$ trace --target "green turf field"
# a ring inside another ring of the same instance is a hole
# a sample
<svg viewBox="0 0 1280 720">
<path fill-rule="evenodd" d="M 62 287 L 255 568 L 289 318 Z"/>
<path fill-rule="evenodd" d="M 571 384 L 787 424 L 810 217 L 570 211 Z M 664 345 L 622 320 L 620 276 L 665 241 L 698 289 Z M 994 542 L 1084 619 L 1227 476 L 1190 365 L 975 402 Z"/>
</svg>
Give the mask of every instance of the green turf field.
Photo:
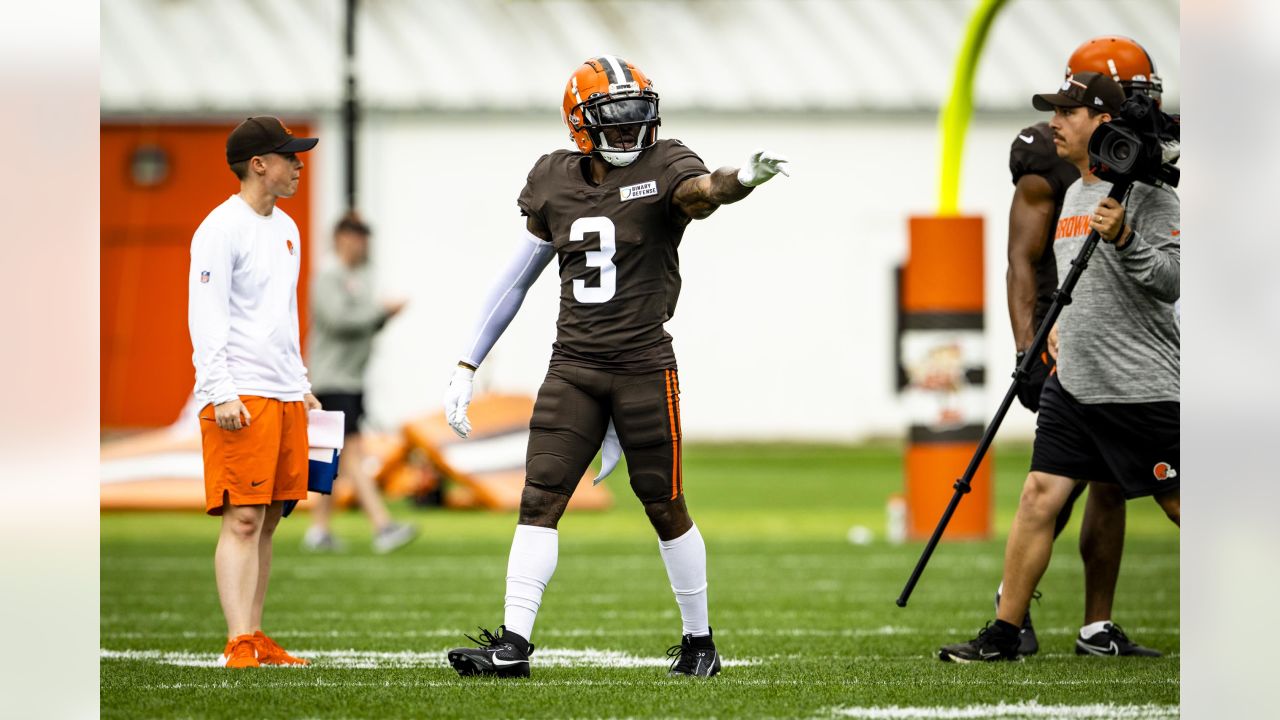
<svg viewBox="0 0 1280 720">
<path fill-rule="evenodd" d="M 704 682 L 667 678 L 665 649 L 679 640 L 680 622 L 653 536 L 639 506 L 614 477 L 617 507 L 608 513 L 568 515 L 561 523 L 560 561 L 535 629 L 534 677 L 526 681 L 460 680 L 443 657 L 479 624 L 495 630 L 501 619 L 506 557 L 515 515 L 396 509 L 425 530 L 419 542 L 387 557 L 368 551 L 368 527 L 352 513 L 336 525 L 351 547 L 341 556 L 312 556 L 297 549 L 306 519 L 285 520 L 277 534 L 275 569 L 265 617 L 267 631 L 294 653 L 312 658 L 313 667 L 227 671 L 213 666 L 226 633 L 214 589 L 212 558 L 218 521 L 196 514 L 108 514 L 101 519 L 101 694 L 103 718 L 190 718 L 819 717 L 892 718 L 993 717 L 1176 718 L 1179 693 L 1179 535 L 1151 500 L 1129 504 L 1128 538 L 1115 618 L 1135 640 L 1169 653 L 1162 659 L 1077 658 L 1071 651 L 1082 611 L 1082 571 L 1074 543 L 1078 517 L 1059 543 L 1034 613 L 1043 651 L 1025 662 L 958 666 L 936 660 L 937 645 L 967 639 L 994 615 L 990 600 L 1000 575 L 1003 541 L 942 545 L 906 610 L 893 604 L 921 548 L 916 544 L 893 546 L 882 542 L 886 495 L 902 487 L 898 448 L 791 445 L 690 445 L 686 450 L 686 492 L 708 547 L 711 621 L 727 665 L 719 678 Z M 1028 460 L 1027 448 L 1003 448 L 997 456 L 998 529 L 1007 529 Z M 845 534 L 856 523 L 873 529 L 877 541 L 851 546 Z"/>
</svg>

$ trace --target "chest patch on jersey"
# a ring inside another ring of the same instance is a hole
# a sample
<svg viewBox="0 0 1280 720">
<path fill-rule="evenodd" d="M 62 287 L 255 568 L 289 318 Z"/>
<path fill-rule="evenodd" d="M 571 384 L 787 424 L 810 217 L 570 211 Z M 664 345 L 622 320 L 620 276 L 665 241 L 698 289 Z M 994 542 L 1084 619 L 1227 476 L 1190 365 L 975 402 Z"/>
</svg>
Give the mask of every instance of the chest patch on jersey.
<svg viewBox="0 0 1280 720">
<path fill-rule="evenodd" d="M 653 196 L 658 193 L 657 185 L 656 181 L 651 180 L 646 182 L 620 188 L 620 201 L 625 202 L 629 200 L 646 197 Z"/>
</svg>

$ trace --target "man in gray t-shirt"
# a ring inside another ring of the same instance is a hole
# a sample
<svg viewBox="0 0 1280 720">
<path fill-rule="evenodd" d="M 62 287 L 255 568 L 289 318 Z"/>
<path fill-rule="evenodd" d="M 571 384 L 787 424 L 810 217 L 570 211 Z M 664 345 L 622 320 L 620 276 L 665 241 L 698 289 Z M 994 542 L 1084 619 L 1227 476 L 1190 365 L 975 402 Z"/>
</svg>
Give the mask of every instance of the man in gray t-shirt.
<svg viewBox="0 0 1280 720">
<path fill-rule="evenodd" d="M 1018 658 L 1019 628 L 1033 593 L 1051 558 L 1054 520 L 1078 483 L 1092 481 L 1118 484 L 1127 499 L 1152 495 L 1176 524 L 1180 518 L 1179 326 L 1173 305 L 1179 298 L 1180 216 L 1178 196 L 1169 188 L 1135 184 L 1122 203 L 1108 197 L 1112 185 L 1092 175 L 1087 148 L 1092 132 L 1117 114 L 1125 98 L 1119 84 L 1105 75 L 1088 72 L 1067 77 L 1058 92 L 1033 97 L 1035 108 L 1055 113 L 1050 123 L 1057 153 L 1080 168 L 1081 176 L 1066 192 L 1053 243 L 1059 274 L 1064 278 L 1090 231 L 1097 231 L 1104 244 L 1097 248 L 1058 321 L 1059 343 L 1056 372 L 1046 381 L 1041 398 L 1031 466 L 1006 546 L 1004 584 L 996 620 L 970 641 L 940 648 L 943 661 L 985 661 Z M 1107 621 L 1084 627 L 1075 642 L 1077 655 L 1158 655 L 1130 641 L 1120 628 Z"/>
<path fill-rule="evenodd" d="M 342 218 L 334 229 L 334 263 L 317 275 L 311 289 L 311 323 L 308 357 L 311 381 L 317 396 L 327 410 L 342 410 L 345 415 L 345 440 L 341 457 L 338 482 L 351 482 L 358 501 L 373 527 L 373 550 L 380 553 L 390 552 L 412 541 L 419 533 L 414 525 L 395 521 L 384 503 L 375 480 L 364 465 L 365 454 L 360 432 L 360 423 L 364 413 L 364 374 L 371 354 L 374 337 L 388 321 L 403 309 L 405 300 L 381 301 L 376 299 L 368 266 L 369 227 L 353 211 Z M 320 552 L 341 550 L 342 544 L 331 532 L 330 523 L 334 502 L 333 495 L 319 495 L 312 506 L 312 523 L 303 538 L 304 549 Z"/>
</svg>

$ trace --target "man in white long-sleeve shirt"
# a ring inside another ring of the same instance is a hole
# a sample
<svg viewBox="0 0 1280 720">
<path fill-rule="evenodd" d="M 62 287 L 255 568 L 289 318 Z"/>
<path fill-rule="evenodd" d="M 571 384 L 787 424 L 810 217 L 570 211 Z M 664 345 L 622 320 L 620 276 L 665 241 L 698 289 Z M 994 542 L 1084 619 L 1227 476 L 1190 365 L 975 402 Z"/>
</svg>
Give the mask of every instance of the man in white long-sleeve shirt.
<svg viewBox="0 0 1280 720">
<path fill-rule="evenodd" d="M 303 163 L 296 155 L 317 145 L 315 138 L 297 138 L 275 117 L 263 116 L 246 119 L 227 137 L 227 163 L 240 182 L 240 191 L 215 208 L 200 225 L 192 239 L 188 314 L 202 433 L 207 513 L 223 518 L 215 556 L 216 585 L 229 632 L 222 660 L 230 668 L 301 664 L 262 632 L 262 614 L 272 558 L 272 537 L 286 501 L 307 498 L 307 410 L 321 407 L 313 395 L 301 357 L 296 293 L 301 245 L 297 225 L 275 202 L 295 195 Z"/>
</svg>

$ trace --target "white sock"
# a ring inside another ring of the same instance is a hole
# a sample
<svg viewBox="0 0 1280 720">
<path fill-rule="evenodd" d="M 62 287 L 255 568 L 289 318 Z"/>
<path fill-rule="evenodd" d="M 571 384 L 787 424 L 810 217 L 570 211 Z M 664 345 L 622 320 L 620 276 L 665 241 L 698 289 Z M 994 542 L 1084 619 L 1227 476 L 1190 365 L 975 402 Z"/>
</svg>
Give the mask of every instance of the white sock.
<svg viewBox="0 0 1280 720">
<path fill-rule="evenodd" d="M 1082 627 L 1080 633 L 1081 637 L 1088 639 L 1097 634 L 1105 631 L 1107 626 L 1111 624 L 1110 619 L 1091 623 Z"/>
<path fill-rule="evenodd" d="M 540 607 L 542 596 L 555 570 L 558 557 L 558 533 L 557 529 L 517 524 L 509 556 L 506 587 L 504 623 L 508 630 L 530 640 L 537 613 Z"/>
<path fill-rule="evenodd" d="M 667 541 L 659 541 L 660 550 L 681 614 L 683 626 L 683 634 L 697 636 L 710 635 L 707 594 L 706 553 L 704 541 L 695 524 L 683 536 Z"/>
</svg>

